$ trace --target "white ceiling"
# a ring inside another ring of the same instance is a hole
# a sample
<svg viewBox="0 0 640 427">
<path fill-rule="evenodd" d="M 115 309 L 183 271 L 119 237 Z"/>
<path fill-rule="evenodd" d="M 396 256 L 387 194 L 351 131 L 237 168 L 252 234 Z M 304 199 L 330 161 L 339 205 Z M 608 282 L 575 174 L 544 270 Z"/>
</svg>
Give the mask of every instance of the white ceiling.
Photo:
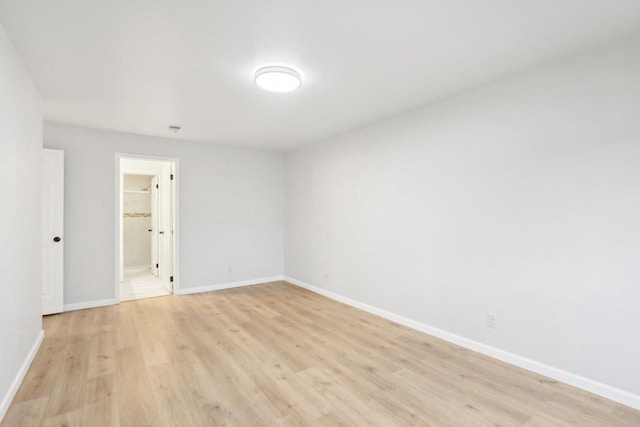
<svg viewBox="0 0 640 427">
<path fill-rule="evenodd" d="M 0 21 L 40 89 L 44 102 L 45 120 L 123 132 L 274 149 L 286 149 L 360 127 L 540 63 L 640 30 L 640 0 L 629 0 L 241 0 L 0 0 Z M 293 65 L 303 73 L 303 88 L 294 94 L 273 94 L 261 91 L 252 83 L 255 69 L 273 63 Z M 184 128 L 176 136 L 166 130 L 170 123 Z"/>
</svg>

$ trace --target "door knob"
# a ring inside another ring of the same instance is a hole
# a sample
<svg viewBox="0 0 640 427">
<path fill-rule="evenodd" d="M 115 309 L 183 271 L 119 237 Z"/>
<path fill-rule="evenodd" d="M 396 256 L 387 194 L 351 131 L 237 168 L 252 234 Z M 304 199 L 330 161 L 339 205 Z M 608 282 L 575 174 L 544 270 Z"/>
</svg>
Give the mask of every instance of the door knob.
<svg viewBox="0 0 640 427">
<path fill-rule="evenodd" d="M 159 231 L 159 234 L 164 234 L 164 231 Z"/>
<path fill-rule="evenodd" d="M 152 232 L 152 229 L 148 229 L 148 232 Z"/>
<path fill-rule="evenodd" d="M 53 238 L 53 241 L 56 242 L 56 243 L 61 241 L 61 238 L 58 236 L 57 236 Z"/>
</svg>

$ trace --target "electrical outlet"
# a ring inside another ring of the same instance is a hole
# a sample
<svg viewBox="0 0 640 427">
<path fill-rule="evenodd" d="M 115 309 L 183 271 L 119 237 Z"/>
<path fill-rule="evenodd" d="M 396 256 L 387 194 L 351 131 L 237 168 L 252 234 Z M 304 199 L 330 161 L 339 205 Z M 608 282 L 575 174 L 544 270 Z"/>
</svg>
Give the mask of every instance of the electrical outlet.
<svg viewBox="0 0 640 427">
<path fill-rule="evenodd" d="M 20 348 L 22 344 L 22 331 L 18 331 L 17 336 L 17 343 Z"/>
<path fill-rule="evenodd" d="M 497 327 L 497 315 L 493 313 L 488 313 L 487 316 L 487 325 L 489 328 L 496 329 Z"/>
<path fill-rule="evenodd" d="M 327 282 L 328 282 L 329 277 L 328 273 L 325 273 L 324 277 L 324 281 Z"/>
<path fill-rule="evenodd" d="M 234 267 L 230 266 L 228 268 L 228 274 L 233 274 L 233 268 Z"/>
</svg>

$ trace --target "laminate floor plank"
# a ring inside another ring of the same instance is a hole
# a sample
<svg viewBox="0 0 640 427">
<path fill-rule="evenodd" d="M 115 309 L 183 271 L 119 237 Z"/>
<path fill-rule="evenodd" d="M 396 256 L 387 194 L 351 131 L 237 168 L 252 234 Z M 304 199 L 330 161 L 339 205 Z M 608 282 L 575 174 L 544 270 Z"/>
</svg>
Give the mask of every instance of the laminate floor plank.
<svg viewBox="0 0 640 427">
<path fill-rule="evenodd" d="M 44 317 L 45 338 L 1 425 L 5 426 L 358 426 L 627 426 L 640 426 L 640 412 L 559 382 L 504 363 L 283 282 L 272 283 L 184 296 L 169 296 L 126 302 L 113 306 L 71 312 Z"/>
</svg>

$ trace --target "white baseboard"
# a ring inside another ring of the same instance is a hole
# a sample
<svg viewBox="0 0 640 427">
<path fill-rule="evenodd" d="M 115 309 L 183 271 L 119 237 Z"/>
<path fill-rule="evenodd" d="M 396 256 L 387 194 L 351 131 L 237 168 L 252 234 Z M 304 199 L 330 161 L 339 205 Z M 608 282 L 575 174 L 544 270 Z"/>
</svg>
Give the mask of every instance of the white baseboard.
<svg viewBox="0 0 640 427">
<path fill-rule="evenodd" d="M 27 356 L 20 368 L 9 389 L 3 398 L 0 404 L 0 422 L 2 421 L 24 378 L 29 368 L 39 349 L 44 338 L 44 331 L 41 330 Z"/>
<path fill-rule="evenodd" d="M 253 285 L 277 281 L 283 280 L 285 276 L 271 276 L 273 277 L 268 277 L 249 280 L 225 283 L 221 284 L 209 285 L 200 287 L 180 289 L 176 291 L 176 295 L 183 295 L 207 292 L 240 287 Z"/>
<path fill-rule="evenodd" d="M 193 288 L 179 289 L 174 290 L 176 295 L 185 295 L 219 290 L 253 285 L 276 281 L 283 280 L 284 276 L 276 276 L 226 283 Z M 119 304 L 120 300 L 113 298 L 108 299 L 97 300 L 79 303 L 69 304 L 64 305 L 64 312 L 77 310 L 100 307 Z"/>
<path fill-rule="evenodd" d="M 114 298 L 108 298 L 110 299 L 97 300 L 79 303 L 69 304 L 64 304 L 64 310 L 65 312 L 69 311 L 100 307 L 119 304 L 119 301 Z"/>
<path fill-rule="evenodd" d="M 343 303 L 360 309 L 411 328 L 502 361 L 545 376 L 595 394 L 636 409 L 640 410 L 640 396 L 569 372 L 478 342 L 380 309 L 306 283 L 290 277 L 285 276 L 284 280 L 295 285 Z"/>
</svg>

